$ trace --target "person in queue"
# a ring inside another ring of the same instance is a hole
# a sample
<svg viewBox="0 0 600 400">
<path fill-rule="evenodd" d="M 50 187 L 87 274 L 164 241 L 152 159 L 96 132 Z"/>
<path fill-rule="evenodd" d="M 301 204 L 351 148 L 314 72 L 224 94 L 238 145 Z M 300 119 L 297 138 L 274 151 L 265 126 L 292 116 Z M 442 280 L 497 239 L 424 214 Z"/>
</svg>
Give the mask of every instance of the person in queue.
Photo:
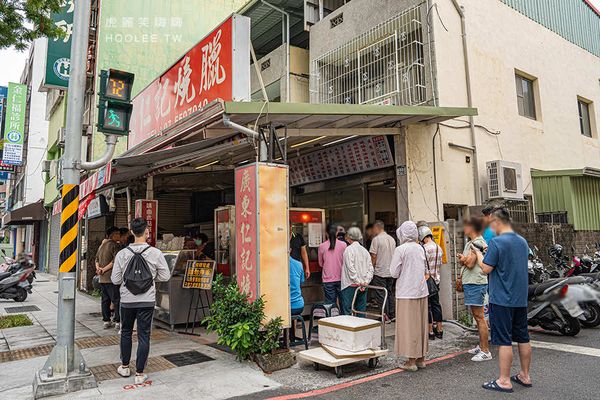
<svg viewBox="0 0 600 400">
<path fill-rule="evenodd" d="M 490 242 L 485 257 L 477 247 L 473 246 L 484 272 L 489 275 L 490 295 L 490 309 L 491 343 L 499 347 L 500 378 L 481 385 L 484 389 L 503 392 L 513 392 L 512 383 L 516 383 L 527 388 L 532 387 L 532 381 L 529 373 L 532 356 L 532 352 L 528 330 L 527 317 L 528 295 L 528 265 L 529 245 L 525 239 L 513 231 L 510 215 L 505 208 L 497 208 L 492 213 L 492 225 L 496 235 Z M 513 358 L 512 342 L 517 343 L 520 361 L 520 371 L 515 375 L 510 375 Z"/>
<path fill-rule="evenodd" d="M 482 209 L 482 216 L 483 232 L 482 237 L 488 245 L 492 238 L 496 235 L 494 231 L 491 226 L 492 214 L 496 207 L 489 205 Z"/>
<path fill-rule="evenodd" d="M 370 250 L 373 239 L 376 234 L 374 232 L 374 223 L 368 223 L 365 227 L 365 232 L 364 247 L 368 250 Z"/>
<path fill-rule="evenodd" d="M 121 333 L 120 344 L 121 364 L 116 371 L 123 377 L 129 377 L 131 373 L 129 365 L 132 351 L 132 336 L 134 323 L 137 323 L 137 332 L 138 342 L 136 362 L 135 384 L 143 384 L 148 378 L 144 372 L 150 348 L 150 336 L 156 297 L 155 282 L 167 282 L 170 278 L 170 272 L 165 257 L 161 251 L 146 242 L 149 236 L 148 223 L 144 218 L 135 218 L 131 223 L 131 230 L 135 238 L 135 242 L 118 252 L 114 262 L 111 277 L 113 284 L 120 285 L 121 305 Z M 124 282 L 124 277 L 132 266 L 129 262 L 136 259 L 136 255 L 142 257 L 151 274 L 152 284 L 147 291 L 134 295 L 127 287 L 127 282 Z"/>
<path fill-rule="evenodd" d="M 293 225 L 290 221 L 290 256 L 294 259 L 300 262 L 303 266 L 305 275 L 305 279 L 308 280 L 310 276 L 309 258 L 308 257 L 307 245 L 304 238 L 302 234 L 295 233 L 293 227 Z"/>
<path fill-rule="evenodd" d="M 396 308 L 395 343 L 395 353 L 408 358 L 400 368 L 406 371 L 414 372 L 425 367 L 425 357 L 428 351 L 428 290 L 426 280 L 427 269 L 425 251 L 418 242 L 418 230 L 416 224 L 411 221 L 405 221 L 396 231 L 400 244 L 395 250 L 392 259 L 390 269 L 392 277 L 397 278 L 395 296 Z"/>
<path fill-rule="evenodd" d="M 434 280 L 438 288 L 438 292 L 428 297 L 429 340 L 443 339 L 443 327 L 442 323 L 443 319 L 442 309 L 439 297 L 440 275 L 440 271 L 442 264 L 443 253 L 441 248 L 434 240 L 432 230 L 427 226 L 422 226 L 418 228 L 419 240 L 424 248 L 426 253 L 429 269 L 429 274 Z"/>
<path fill-rule="evenodd" d="M 390 272 L 390 266 L 392 257 L 396 247 L 396 241 L 385 230 L 385 225 L 383 221 L 377 220 L 373 225 L 373 237 L 370 249 L 370 253 L 374 269 L 374 275 L 370 285 L 383 287 L 387 290 L 388 296 L 384 311 L 384 319 L 386 323 L 392 323 L 395 319 L 395 302 L 394 297 L 396 280 L 392 276 Z M 380 290 L 375 290 L 375 296 L 380 308 L 383 307 L 384 297 L 384 293 Z"/>
<path fill-rule="evenodd" d="M 119 229 L 120 237 L 119 241 L 122 248 L 126 247 L 128 244 L 132 243 L 133 239 L 133 235 L 132 235 L 130 230 L 126 227 L 122 227 L 120 228 Z"/>
<path fill-rule="evenodd" d="M 120 242 L 120 233 L 119 228 L 112 226 L 106 232 L 106 238 L 99 247 L 95 259 L 95 263 L 96 273 L 99 277 L 99 281 L 101 293 L 101 309 L 104 329 L 108 329 L 113 327 L 120 330 L 120 321 L 119 304 L 120 300 L 119 287 L 113 284 L 111 280 L 111 272 L 116 255 L 121 249 Z M 111 304 L 114 314 L 111 321 Z"/>
<path fill-rule="evenodd" d="M 341 278 L 344 252 L 347 247 L 346 243 L 338 239 L 336 233 L 336 228 L 333 226 L 329 226 L 327 232 L 327 240 L 321 244 L 318 249 L 318 261 L 319 265 L 322 269 L 322 274 L 323 288 L 326 302 L 333 304 L 341 304 Z"/>
<path fill-rule="evenodd" d="M 305 276 L 303 267 L 301 263 L 293 258 L 289 256 L 290 284 L 290 299 L 291 315 L 293 316 L 302 315 L 304 308 L 304 301 L 301 289 L 301 284 L 305 282 Z M 293 319 L 290 331 L 290 341 L 295 342 L 295 323 Z"/>
<path fill-rule="evenodd" d="M 484 253 L 487 248 L 487 244 L 481 235 L 482 227 L 482 220 L 477 217 L 472 217 L 464 221 L 464 233 L 467 240 L 462 254 L 458 254 L 458 261 L 462 265 L 460 283 L 461 281 L 464 294 L 465 306 L 469 307 L 477 325 L 479 337 L 479 345 L 468 352 L 473 355 L 472 361 L 488 361 L 492 359 L 488 341 L 489 333 L 488 325 L 484 315 L 484 303 L 488 288 L 488 282 L 487 275 L 482 271 L 481 263 L 477 261 L 477 256 L 472 249 L 473 247 L 478 248 Z"/>
<path fill-rule="evenodd" d="M 343 267 L 341 281 L 342 314 L 351 316 L 352 310 L 352 303 L 356 290 L 356 301 L 354 307 L 357 311 L 366 311 L 367 297 L 367 291 L 366 286 L 371 282 L 374 270 L 371 258 L 369 252 L 361 245 L 362 233 L 358 227 L 351 227 L 346 234 L 346 240 L 350 243 L 344 251 L 343 258 Z"/>
</svg>

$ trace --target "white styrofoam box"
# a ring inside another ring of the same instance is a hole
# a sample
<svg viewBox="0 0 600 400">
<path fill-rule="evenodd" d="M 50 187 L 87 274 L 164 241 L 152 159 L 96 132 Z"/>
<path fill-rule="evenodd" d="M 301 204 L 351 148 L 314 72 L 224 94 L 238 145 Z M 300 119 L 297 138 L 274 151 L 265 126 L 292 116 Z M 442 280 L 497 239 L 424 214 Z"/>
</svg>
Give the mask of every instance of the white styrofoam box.
<svg viewBox="0 0 600 400">
<path fill-rule="evenodd" d="M 318 320 L 319 334 L 319 343 L 336 348 L 354 352 L 358 352 L 381 347 L 381 324 L 379 321 L 353 316 L 344 315 L 333 317 L 325 318 Z"/>
</svg>

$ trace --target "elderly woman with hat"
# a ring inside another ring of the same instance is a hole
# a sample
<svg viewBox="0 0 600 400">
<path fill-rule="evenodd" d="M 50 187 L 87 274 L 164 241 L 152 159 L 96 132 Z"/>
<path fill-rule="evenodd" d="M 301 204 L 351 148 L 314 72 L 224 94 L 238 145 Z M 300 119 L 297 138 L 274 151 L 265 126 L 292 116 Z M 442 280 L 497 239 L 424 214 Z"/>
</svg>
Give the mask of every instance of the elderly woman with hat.
<svg viewBox="0 0 600 400">
<path fill-rule="evenodd" d="M 346 240 L 349 244 L 344 251 L 341 281 L 341 291 L 342 313 L 345 315 L 350 315 L 352 311 L 352 303 L 354 295 L 357 290 L 356 296 L 355 309 L 358 311 L 366 311 L 367 297 L 367 291 L 366 287 L 372 279 L 374 270 L 370 254 L 361 244 L 362 234 L 359 228 L 355 227 L 351 227 L 346 234 Z"/>
<path fill-rule="evenodd" d="M 397 278 L 395 296 L 396 305 L 395 350 L 397 354 L 408 358 L 402 369 L 413 372 L 425 367 L 425 359 L 428 349 L 428 290 L 426 281 L 427 275 L 426 256 L 423 248 L 418 242 L 418 232 L 417 225 L 411 221 L 406 221 L 396 231 L 400 244 L 395 250 L 392 259 L 390 269 L 392 277 Z"/>
</svg>

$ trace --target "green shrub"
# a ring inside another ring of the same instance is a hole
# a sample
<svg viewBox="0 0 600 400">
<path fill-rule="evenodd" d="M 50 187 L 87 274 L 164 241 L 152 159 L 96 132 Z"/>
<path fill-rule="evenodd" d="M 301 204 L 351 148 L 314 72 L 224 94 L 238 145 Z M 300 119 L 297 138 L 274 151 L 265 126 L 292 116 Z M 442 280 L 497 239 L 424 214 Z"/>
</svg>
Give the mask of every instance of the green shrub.
<svg viewBox="0 0 600 400">
<path fill-rule="evenodd" d="M 282 319 L 278 317 L 267 322 L 263 328 L 261 324 L 265 317 L 264 308 L 264 301 L 261 297 L 250 303 L 247 294 L 241 293 L 235 280 L 228 285 L 224 284 L 222 276 L 218 275 L 212 285 L 213 302 L 210 308 L 210 315 L 202 321 L 207 324 L 207 331 L 218 333 L 218 344 L 228 346 L 234 351 L 240 361 L 247 359 L 256 354 L 265 354 L 270 353 L 279 347 L 278 339 L 282 328 Z"/>
<path fill-rule="evenodd" d="M 473 318 L 471 314 L 467 311 L 462 311 L 458 316 L 458 322 L 463 325 L 470 328 L 474 326 L 473 323 Z"/>
<path fill-rule="evenodd" d="M 16 314 L 13 315 L 0 316 L 0 329 L 3 329 L 24 326 L 29 326 L 34 324 L 32 322 L 27 315 L 23 314 Z"/>
</svg>

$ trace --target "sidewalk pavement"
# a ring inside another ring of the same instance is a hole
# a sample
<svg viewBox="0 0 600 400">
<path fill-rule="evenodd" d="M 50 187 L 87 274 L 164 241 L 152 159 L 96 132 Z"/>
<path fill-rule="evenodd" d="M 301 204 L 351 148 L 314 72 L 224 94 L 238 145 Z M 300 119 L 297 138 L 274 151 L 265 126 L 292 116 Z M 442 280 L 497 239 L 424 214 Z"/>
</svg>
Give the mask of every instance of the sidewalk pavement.
<svg viewBox="0 0 600 400">
<path fill-rule="evenodd" d="M 195 398 L 210 399 L 223 399 L 254 394 L 260 398 L 268 398 L 270 390 L 283 389 L 301 391 L 316 389 L 396 368 L 402 362 L 394 355 L 380 359 L 380 366 L 374 370 L 367 368 L 364 362 L 345 368 L 344 378 L 338 379 L 329 371 L 314 372 L 312 364 L 300 363 L 287 370 L 279 371 L 269 375 L 265 374 L 252 362 L 238 362 L 232 354 L 223 351 L 214 345 L 215 337 L 201 330 L 201 336 L 184 335 L 154 327 L 147 370 L 149 381 L 144 385 L 133 385 L 133 377 L 126 379 L 118 377 L 115 372 L 119 362 L 119 333 L 113 329 L 104 329 L 101 321 L 99 299 L 78 292 L 76 319 L 76 342 L 98 382 L 97 388 L 50 398 L 57 399 L 167 399 L 174 400 Z M 57 288 L 56 276 L 39 273 L 32 293 L 24 303 L 17 303 L 11 300 L 0 300 L 0 315 L 7 315 L 11 307 L 34 306 L 40 310 L 23 312 L 35 323 L 31 326 L 0 330 L 0 399 L 28 400 L 32 398 L 32 383 L 35 372 L 43 366 L 56 338 Z M 434 358 L 466 348 L 474 344 L 474 336 L 457 327 L 446 325 L 444 340 L 431 341 L 429 358 Z M 388 346 L 393 349 L 393 325 L 388 325 Z"/>
</svg>

